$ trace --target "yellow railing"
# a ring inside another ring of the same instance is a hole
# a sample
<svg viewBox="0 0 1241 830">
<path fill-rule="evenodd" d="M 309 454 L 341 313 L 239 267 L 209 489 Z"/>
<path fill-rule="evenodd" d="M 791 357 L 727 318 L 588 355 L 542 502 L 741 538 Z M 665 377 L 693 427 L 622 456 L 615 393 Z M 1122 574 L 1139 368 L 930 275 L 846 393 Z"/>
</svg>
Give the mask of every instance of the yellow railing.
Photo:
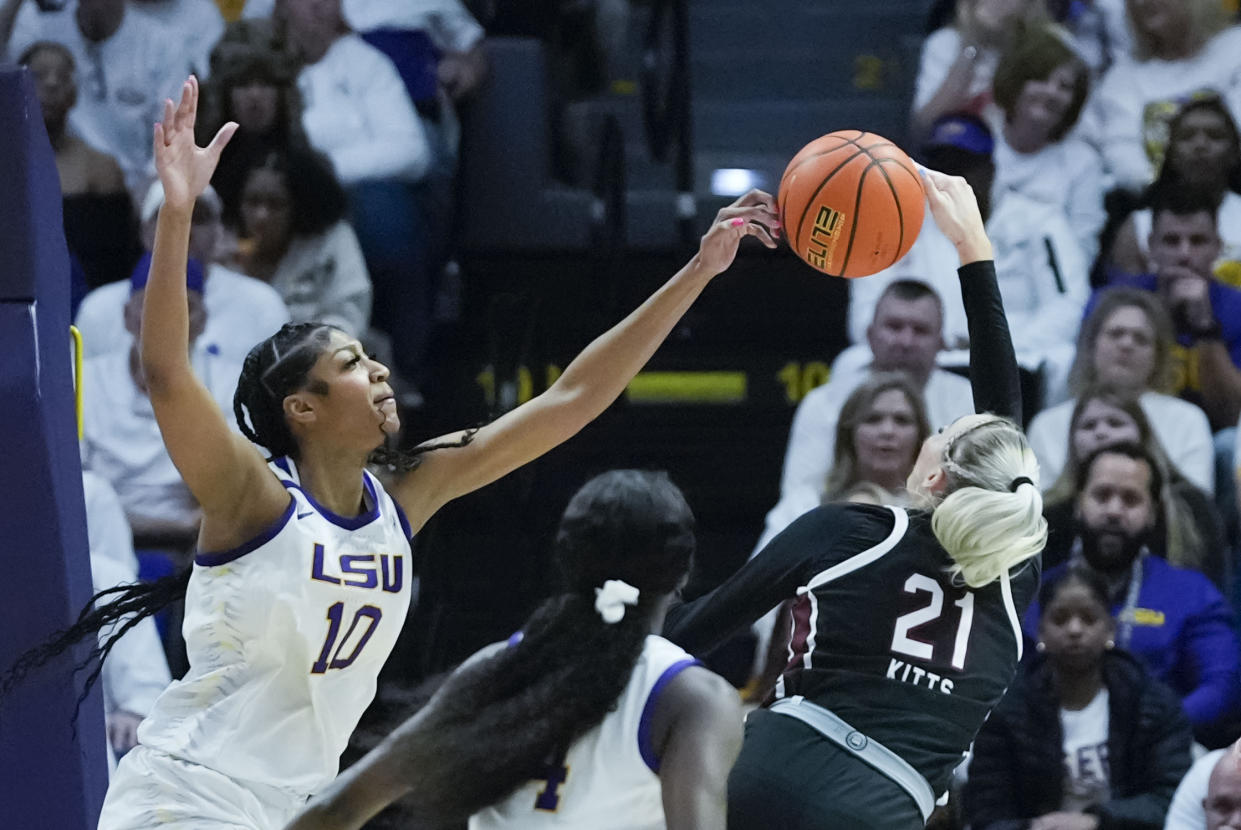
<svg viewBox="0 0 1241 830">
<path fill-rule="evenodd" d="M 76 326 L 70 325 L 70 332 L 73 345 L 74 408 L 77 427 L 77 436 L 80 442 L 84 438 L 83 421 L 83 405 L 81 380 L 83 359 L 83 343 L 81 334 Z"/>
</svg>

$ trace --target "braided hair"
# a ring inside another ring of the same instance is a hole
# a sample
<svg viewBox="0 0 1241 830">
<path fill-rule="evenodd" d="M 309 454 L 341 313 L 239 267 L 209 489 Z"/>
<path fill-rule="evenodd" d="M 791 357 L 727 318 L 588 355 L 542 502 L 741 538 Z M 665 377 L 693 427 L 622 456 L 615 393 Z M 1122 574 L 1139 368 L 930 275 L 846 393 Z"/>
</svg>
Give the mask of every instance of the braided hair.
<svg viewBox="0 0 1241 830">
<path fill-rule="evenodd" d="M 653 611 L 665 597 L 677 590 L 689 571 L 694 550 L 694 518 L 679 489 L 662 473 L 618 469 L 593 478 L 573 496 L 560 522 L 555 543 L 555 559 L 561 578 L 561 591 L 541 605 L 524 624 L 520 642 L 462 667 L 448 680 L 422 714 L 417 743 L 399 761 L 415 782 L 414 802 L 437 820 L 458 821 L 504 798 L 521 785 L 545 773 L 549 761 L 605 718 L 626 686 L 651 628 Z M 595 606 L 596 590 L 610 580 L 621 580 L 638 589 L 637 603 L 617 623 L 607 624 Z"/>
<path fill-rule="evenodd" d="M 271 458 L 300 456 L 297 441 L 284 418 L 283 398 L 305 387 L 318 394 L 328 394 L 327 383 L 309 378 L 310 371 L 328 344 L 335 327 L 315 322 L 285 324 L 280 330 L 251 349 L 244 362 L 232 405 L 239 429 L 250 441 L 268 450 Z M 74 668 L 74 673 L 92 668 L 77 703 L 81 704 L 100 675 L 103 661 L 117 641 L 138 622 L 185 598 L 193 565 L 153 582 L 117 586 L 95 594 L 72 624 L 21 655 L 0 678 L 0 700 L 24 677 L 87 638 L 93 639 L 89 652 Z M 471 441 L 475 430 L 468 430 L 459 441 L 424 445 L 406 452 L 379 447 L 368 461 L 404 472 L 416 467 L 423 453 L 436 449 L 464 446 Z"/>
<path fill-rule="evenodd" d="M 323 381 L 310 379 L 310 371 L 329 344 L 332 332 L 341 332 L 337 327 L 317 322 L 287 323 L 273 335 L 252 348 L 245 358 L 234 396 L 233 406 L 235 419 L 242 433 L 253 443 L 267 450 L 271 459 L 287 456 L 297 460 L 299 456 L 298 444 L 285 418 L 282 401 L 288 395 L 305 388 L 317 394 L 326 395 L 329 387 Z M 476 431 L 471 429 L 459 441 L 421 445 L 408 451 L 379 447 L 371 454 L 369 462 L 404 472 L 417 468 L 423 454 L 433 450 L 468 445 Z"/>
</svg>

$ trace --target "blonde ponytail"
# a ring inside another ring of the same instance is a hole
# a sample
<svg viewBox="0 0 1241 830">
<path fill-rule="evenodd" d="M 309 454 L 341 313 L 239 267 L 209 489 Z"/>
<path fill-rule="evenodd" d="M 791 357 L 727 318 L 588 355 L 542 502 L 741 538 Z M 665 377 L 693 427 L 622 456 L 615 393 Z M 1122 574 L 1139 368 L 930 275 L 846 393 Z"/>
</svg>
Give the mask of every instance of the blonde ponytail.
<svg viewBox="0 0 1241 830">
<path fill-rule="evenodd" d="M 1021 431 L 1013 423 L 993 415 L 967 417 L 962 430 L 947 444 L 941 464 L 948 477 L 947 494 L 932 511 L 932 531 L 954 562 L 952 573 L 972 588 L 980 588 L 1000 578 L 1015 566 L 1039 554 L 1047 542 L 1047 523 L 1043 516 L 1038 464 Z"/>
</svg>

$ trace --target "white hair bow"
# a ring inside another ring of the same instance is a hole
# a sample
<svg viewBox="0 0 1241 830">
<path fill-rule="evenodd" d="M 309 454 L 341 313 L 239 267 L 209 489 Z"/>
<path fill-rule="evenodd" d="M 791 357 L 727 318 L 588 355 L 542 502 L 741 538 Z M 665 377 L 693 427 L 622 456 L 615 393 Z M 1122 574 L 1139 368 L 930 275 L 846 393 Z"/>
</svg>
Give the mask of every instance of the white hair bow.
<svg viewBox="0 0 1241 830">
<path fill-rule="evenodd" d="M 595 608 L 606 624 L 616 624 L 624 618 L 626 605 L 637 605 L 640 590 L 621 580 L 606 580 L 602 588 L 596 588 Z"/>
</svg>

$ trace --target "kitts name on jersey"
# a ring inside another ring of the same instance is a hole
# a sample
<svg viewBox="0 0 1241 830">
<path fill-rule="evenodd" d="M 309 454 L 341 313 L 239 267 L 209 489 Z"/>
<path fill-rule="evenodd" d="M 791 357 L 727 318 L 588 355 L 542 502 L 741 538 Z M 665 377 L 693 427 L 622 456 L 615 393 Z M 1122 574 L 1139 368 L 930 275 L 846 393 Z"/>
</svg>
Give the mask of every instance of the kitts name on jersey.
<svg viewBox="0 0 1241 830">
<path fill-rule="evenodd" d="M 886 678 L 918 685 L 923 685 L 932 690 L 938 690 L 945 694 L 951 694 L 954 686 L 952 679 L 943 677 L 933 672 L 915 666 L 892 657 L 887 668 Z"/>
<path fill-rule="evenodd" d="M 334 572 L 329 572 L 330 566 L 326 559 L 324 544 L 315 543 L 313 553 L 311 579 L 336 585 L 365 589 L 381 588 L 385 592 L 398 593 L 403 589 L 403 555 L 377 554 L 361 554 L 339 555 Z"/>
</svg>

